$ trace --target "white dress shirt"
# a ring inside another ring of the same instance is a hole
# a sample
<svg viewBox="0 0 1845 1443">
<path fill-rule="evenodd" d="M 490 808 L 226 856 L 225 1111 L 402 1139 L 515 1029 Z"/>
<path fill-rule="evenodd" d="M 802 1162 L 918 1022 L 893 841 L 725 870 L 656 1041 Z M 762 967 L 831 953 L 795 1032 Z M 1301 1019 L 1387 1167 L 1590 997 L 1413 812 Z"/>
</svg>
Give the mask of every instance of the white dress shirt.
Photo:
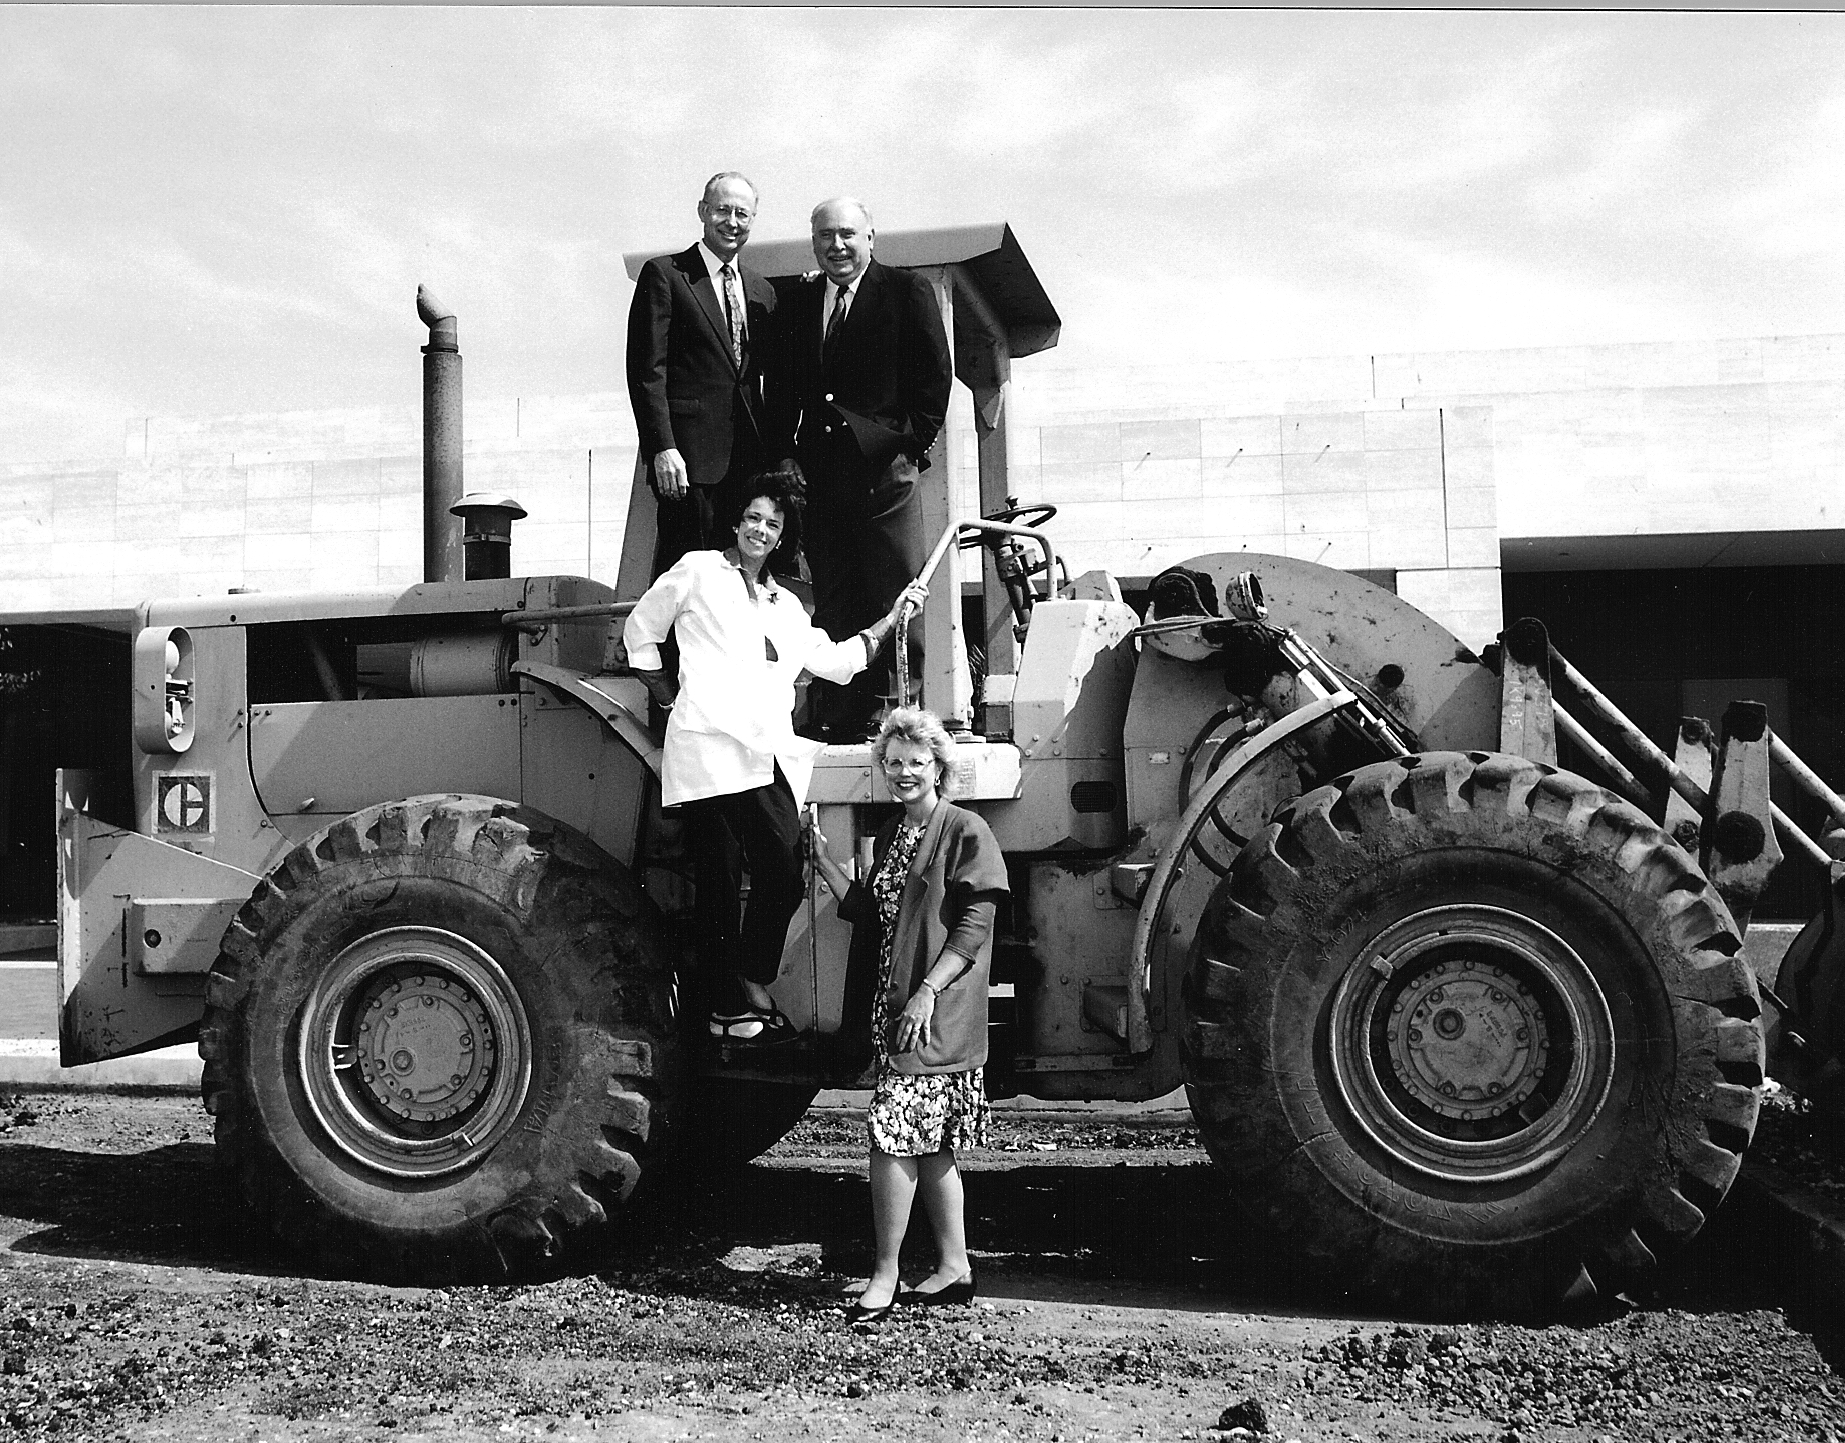
<svg viewBox="0 0 1845 1443">
<path fill-rule="evenodd" d="M 803 669 L 832 682 L 845 682 L 867 666 L 869 645 L 863 633 L 836 643 L 810 621 L 798 598 L 775 583 L 766 570 L 752 590 L 731 552 L 691 551 L 649 587 L 625 622 L 624 641 L 632 668 L 655 671 L 661 667 L 659 645 L 676 625 L 680 659 L 679 692 L 668 721 L 662 768 L 662 805 L 746 791 L 770 783 L 778 761 L 798 804 L 804 802 L 818 743 L 796 736 L 791 725 L 795 682 Z"/>
<path fill-rule="evenodd" d="M 705 264 L 716 295 L 720 317 L 725 314 L 725 287 L 721 269 L 726 263 L 731 265 L 736 277 L 737 294 L 743 305 L 743 314 L 738 318 L 746 343 L 748 334 L 747 305 L 740 265 L 740 255 L 727 262 L 708 248 L 701 239 L 696 245 Z"/>
</svg>

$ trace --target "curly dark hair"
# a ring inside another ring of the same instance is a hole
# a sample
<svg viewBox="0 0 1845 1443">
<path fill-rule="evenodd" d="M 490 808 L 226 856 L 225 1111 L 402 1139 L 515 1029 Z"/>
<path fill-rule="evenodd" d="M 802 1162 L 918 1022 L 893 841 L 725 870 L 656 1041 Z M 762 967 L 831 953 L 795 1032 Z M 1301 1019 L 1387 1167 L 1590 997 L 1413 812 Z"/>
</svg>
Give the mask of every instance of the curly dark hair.
<svg viewBox="0 0 1845 1443">
<path fill-rule="evenodd" d="M 765 497 L 775 503 L 790 527 L 798 525 L 798 514 L 804 507 L 806 496 L 805 485 L 798 473 L 778 467 L 753 473 L 734 490 L 725 523 L 733 528 L 740 522 L 744 510 L 756 497 Z"/>
<path fill-rule="evenodd" d="M 726 510 L 726 525 L 734 531 L 750 503 L 759 497 L 769 499 L 781 512 L 784 524 L 781 539 L 769 559 L 770 567 L 778 576 L 787 573 L 800 546 L 802 529 L 801 520 L 805 499 L 805 486 L 798 472 L 780 467 L 755 472 L 737 487 Z"/>
</svg>

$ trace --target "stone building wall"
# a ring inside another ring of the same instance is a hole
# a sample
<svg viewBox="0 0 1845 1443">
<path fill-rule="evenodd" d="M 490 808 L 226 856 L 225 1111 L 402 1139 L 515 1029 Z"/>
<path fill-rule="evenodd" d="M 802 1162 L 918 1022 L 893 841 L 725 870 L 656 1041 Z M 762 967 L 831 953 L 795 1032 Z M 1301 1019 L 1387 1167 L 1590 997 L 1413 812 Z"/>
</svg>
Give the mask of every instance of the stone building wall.
<svg viewBox="0 0 1845 1443">
<path fill-rule="evenodd" d="M 1845 336 L 1709 343 L 1232 362 L 1200 367 L 1057 368 L 1054 352 L 1016 364 L 1009 419 L 1012 490 L 1022 501 L 1056 503 L 1058 545 L 1078 571 L 1100 566 L 1134 579 L 1206 551 L 1274 552 L 1393 576 L 1399 593 L 1477 647 L 1499 630 L 1501 553 L 1524 538 L 1583 536 L 1625 541 L 1652 533 L 1727 532 L 1826 540 L 1839 524 L 1845 404 Z M 407 408 L 131 421 L 120 460 L 0 463 L 0 611 L 64 609 L 242 587 L 314 590 L 409 583 L 420 576 L 420 414 Z M 465 463 L 468 489 L 511 491 L 531 513 L 515 530 L 515 569 L 615 578 L 634 462 L 634 426 L 622 391 L 559 397 L 466 400 Z M 977 506 L 975 443 L 968 395 L 958 386 L 950 414 L 948 475 L 968 512 Z"/>
</svg>

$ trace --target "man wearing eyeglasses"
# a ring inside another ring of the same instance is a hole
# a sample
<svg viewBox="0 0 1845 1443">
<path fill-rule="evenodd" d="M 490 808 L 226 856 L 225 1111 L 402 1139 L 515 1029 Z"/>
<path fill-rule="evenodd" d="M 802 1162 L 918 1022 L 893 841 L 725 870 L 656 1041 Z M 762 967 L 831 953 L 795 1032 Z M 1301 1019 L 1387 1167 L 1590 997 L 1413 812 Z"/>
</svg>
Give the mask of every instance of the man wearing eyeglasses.
<svg viewBox="0 0 1845 1443">
<path fill-rule="evenodd" d="M 722 172 L 709 179 L 697 208 L 702 227 L 701 240 L 678 254 L 652 258 L 642 268 L 629 312 L 626 370 L 647 479 L 657 501 L 657 539 L 650 573 L 657 578 L 688 551 L 723 547 L 731 541 L 724 524 L 729 489 L 773 458 L 766 456 L 762 360 L 776 293 L 764 278 L 739 262 L 757 210 L 756 188 L 738 172 Z"/>
</svg>

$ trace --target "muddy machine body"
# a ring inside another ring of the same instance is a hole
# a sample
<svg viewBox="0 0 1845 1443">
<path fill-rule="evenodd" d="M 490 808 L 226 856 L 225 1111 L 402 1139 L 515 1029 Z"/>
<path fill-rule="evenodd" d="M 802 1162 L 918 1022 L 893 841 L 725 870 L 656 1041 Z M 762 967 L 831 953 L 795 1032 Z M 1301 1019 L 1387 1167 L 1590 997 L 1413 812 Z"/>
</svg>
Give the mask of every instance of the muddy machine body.
<svg viewBox="0 0 1845 1443">
<path fill-rule="evenodd" d="M 1002 914 L 993 980 L 990 1091 L 1052 1099 L 1152 1099 L 1183 1085 L 1233 1198 L 1314 1270 L 1366 1296 L 1445 1313 L 1532 1311 L 1621 1284 L 1693 1233 L 1727 1190 L 1752 1132 L 1764 1062 L 1764 1011 L 1736 927 L 1781 849 L 1824 854 L 1782 828 L 1765 800 L 1771 738 L 1740 713 L 1703 747 L 1635 762 L 1673 779 L 1671 814 L 1601 743 L 1623 720 L 1588 687 L 1589 727 L 1554 700 L 1582 680 L 1524 623 L 1483 658 L 1393 594 L 1348 574 L 1273 555 L 1192 557 L 1137 611 L 1109 576 L 1070 565 L 1046 506 L 1021 513 L 1005 484 L 1006 395 L 1011 361 L 1055 342 L 1057 318 L 1005 226 L 879 239 L 934 282 L 974 404 L 981 514 L 953 515 L 955 458 L 937 453 L 922 698 L 958 736 L 952 795 L 984 816 L 1006 853 L 1014 891 Z M 650 1169 L 737 1162 L 772 1146 L 821 1088 L 864 1081 L 840 1045 L 848 934 L 822 884 L 791 930 L 776 998 L 809 1038 L 781 1049 L 715 1048 L 681 1006 L 691 885 L 657 787 L 660 739 L 612 638 L 645 580 L 646 514 L 636 509 L 620 583 L 507 574 L 511 497 L 462 497 L 454 319 L 426 297 L 428 578 L 402 590 L 150 601 L 134 612 L 128 806 L 98 807 L 113 779 L 73 770 L 59 778 L 61 1037 L 68 1064 L 198 1038 L 220 1150 L 253 1208 L 333 1266 L 398 1277 L 523 1276 L 569 1264 L 581 1239 L 618 1221 Z M 893 803 L 864 744 L 824 750 L 809 795 L 843 864 L 861 863 Z M 1607 767 L 1600 782 L 1558 767 L 1557 730 Z"/>
</svg>

